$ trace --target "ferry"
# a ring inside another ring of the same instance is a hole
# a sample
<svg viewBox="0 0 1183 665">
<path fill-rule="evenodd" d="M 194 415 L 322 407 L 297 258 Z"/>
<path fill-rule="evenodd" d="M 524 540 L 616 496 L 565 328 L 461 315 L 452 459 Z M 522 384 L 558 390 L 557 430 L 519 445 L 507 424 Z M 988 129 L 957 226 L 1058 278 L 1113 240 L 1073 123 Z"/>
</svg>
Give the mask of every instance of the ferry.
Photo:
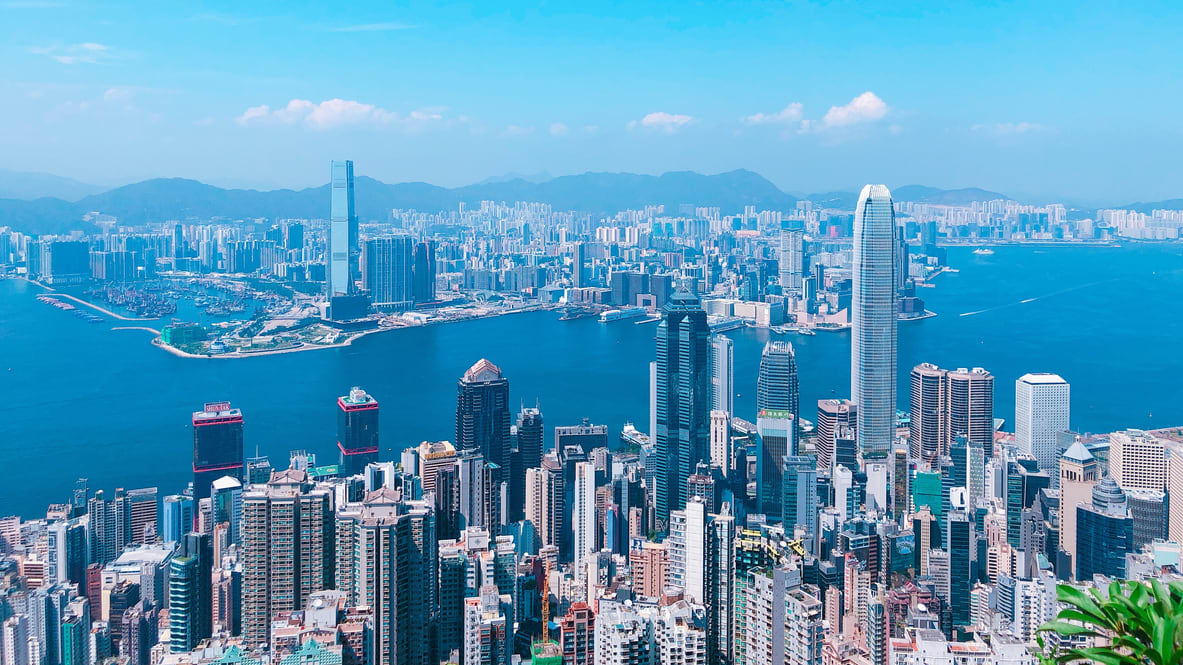
<svg viewBox="0 0 1183 665">
<path fill-rule="evenodd" d="M 612 321 L 624 320 L 644 317 L 648 315 L 648 310 L 643 307 L 629 307 L 627 308 L 606 310 L 600 314 L 600 322 L 604 323 Z"/>
<path fill-rule="evenodd" d="M 976 249 L 971 252 L 975 255 L 979 255 L 984 256 L 993 255 L 994 251 L 987 247 L 981 247 Z"/>
</svg>

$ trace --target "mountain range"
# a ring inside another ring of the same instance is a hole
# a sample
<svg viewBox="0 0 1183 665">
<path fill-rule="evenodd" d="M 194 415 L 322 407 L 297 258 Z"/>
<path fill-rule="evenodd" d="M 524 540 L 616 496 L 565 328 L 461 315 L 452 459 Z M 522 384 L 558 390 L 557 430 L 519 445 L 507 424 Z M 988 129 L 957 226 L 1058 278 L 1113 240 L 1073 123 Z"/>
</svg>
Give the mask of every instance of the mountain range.
<svg viewBox="0 0 1183 665">
<path fill-rule="evenodd" d="M 355 177 L 356 212 L 361 220 L 385 220 L 392 209 L 410 209 L 428 212 L 455 209 L 461 202 L 472 207 L 485 200 L 503 202 L 530 201 L 549 203 L 557 210 L 576 210 L 599 214 L 660 204 L 676 214 L 680 204 L 719 207 L 725 215 L 737 213 L 750 204 L 758 209 L 791 210 L 800 198 L 783 191 L 759 174 L 744 169 L 709 176 L 689 171 L 669 172 L 658 176 L 623 173 L 588 173 L 537 180 L 545 175 L 495 178 L 464 187 L 446 188 L 420 182 L 388 184 L 366 176 Z M 328 217 L 329 185 L 295 190 L 226 189 L 179 177 L 152 179 L 100 192 L 82 193 L 90 186 L 66 179 L 46 180 L 35 181 L 55 187 L 56 197 L 0 199 L 0 225 L 33 234 L 59 233 L 91 227 L 83 218 L 92 211 L 110 215 L 127 224 L 191 219 L 318 218 Z M 893 188 L 894 200 L 953 205 L 1008 197 L 999 193 L 976 188 L 946 190 L 916 184 Z M 853 211 L 858 193 L 841 191 L 804 196 L 818 206 Z M 19 172 L 0 171 L 0 192 L 10 195 L 24 185 L 32 192 L 47 191 L 27 184 L 33 182 Z M 1137 204 L 1154 207 L 1162 204 Z"/>
</svg>

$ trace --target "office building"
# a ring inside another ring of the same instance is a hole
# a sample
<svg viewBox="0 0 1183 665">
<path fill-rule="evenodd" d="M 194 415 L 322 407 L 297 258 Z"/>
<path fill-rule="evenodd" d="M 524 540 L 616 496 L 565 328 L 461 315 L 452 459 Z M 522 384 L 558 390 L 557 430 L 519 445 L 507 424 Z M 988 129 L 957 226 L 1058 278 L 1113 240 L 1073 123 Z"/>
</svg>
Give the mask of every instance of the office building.
<svg viewBox="0 0 1183 665">
<path fill-rule="evenodd" d="M 516 434 L 517 448 L 521 467 L 526 470 L 540 466 L 545 436 L 543 415 L 538 407 L 532 408 L 523 407 L 518 415 L 516 423 Z"/>
<path fill-rule="evenodd" d="M 555 452 L 562 456 L 567 457 L 566 452 L 570 446 L 577 447 L 582 454 L 588 455 L 595 449 L 607 447 L 607 426 L 592 424 L 585 417 L 580 425 L 554 427 Z"/>
<path fill-rule="evenodd" d="M 1140 430 L 1129 429 L 1124 431 L 1114 432 L 1109 436 L 1109 473 L 1121 488 L 1126 491 L 1138 489 L 1161 490 L 1166 488 L 1167 472 L 1166 448 L 1162 441 L 1147 433 Z"/>
<path fill-rule="evenodd" d="M 252 487 L 243 494 L 243 507 L 241 560 L 243 569 L 241 618 L 244 637 L 249 645 L 269 642 L 271 621 L 278 613 L 303 609 L 311 593 L 334 587 L 334 517 L 331 491 L 315 486 L 304 471 L 289 470 L 275 473 L 266 485 Z"/>
<path fill-rule="evenodd" d="M 213 557 L 212 542 L 209 534 L 189 533 L 182 539 L 180 547 L 170 562 L 168 596 L 169 624 L 170 632 L 169 653 L 182 653 L 194 650 L 200 641 L 210 637 L 213 607 L 211 598 Z"/>
<path fill-rule="evenodd" d="M 193 500 L 197 502 L 210 496 L 212 482 L 220 477 L 229 475 L 241 481 L 243 477 L 244 456 L 243 451 L 243 416 L 240 410 L 232 407 L 229 402 L 214 402 L 204 404 L 203 410 L 192 414 L 193 438 Z"/>
<path fill-rule="evenodd" d="M 1165 540 L 1167 536 L 1168 515 L 1167 510 L 1168 504 L 1166 495 L 1163 491 L 1146 489 L 1134 489 L 1126 492 L 1133 529 L 1131 547 L 1133 552 L 1139 552 L 1146 545 L 1151 543 L 1155 540 Z"/>
<path fill-rule="evenodd" d="M 1060 500 L 1058 506 L 1059 539 L 1058 546 L 1074 560 L 1076 556 L 1077 537 L 1077 506 L 1092 504 L 1092 490 L 1100 480 L 1100 471 L 1098 463 L 1081 442 L 1076 440 L 1063 454 L 1059 463 L 1059 484 Z"/>
<path fill-rule="evenodd" d="M 413 278 L 414 300 L 416 304 L 435 302 L 436 298 L 436 276 L 435 245 L 434 241 L 426 240 L 416 244 L 414 257 Z"/>
<path fill-rule="evenodd" d="M 487 462 L 495 464 L 501 469 L 509 469 L 509 456 L 512 444 L 510 439 L 512 418 L 509 408 L 509 383 L 495 364 L 482 358 L 465 372 L 459 381 L 456 414 L 456 450 L 461 451 L 478 451 Z"/>
<path fill-rule="evenodd" d="M 757 510 L 775 521 L 780 521 L 782 505 L 783 465 L 786 456 L 797 455 L 797 421 L 793 414 L 786 410 L 763 410 L 758 412 L 757 423 L 757 462 L 756 466 Z"/>
<path fill-rule="evenodd" d="M 1126 555 L 1133 552 L 1133 521 L 1129 514 L 1127 497 L 1112 477 L 1106 477 L 1093 488 L 1092 505 L 1077 505 L 1077 535 L 1076 580 L 1088 581 L 1098 574 L 1114 579 L 1124 579 Z"/>
<path fill-rule="evenodd" d="M 171 495 L 164 497 L 162 505 L 162 527 L 160 534 L 163 541 L 167 543 L 173 543 L 180 542 L 182 536 L 193 528 L 194 510 L 193 501 L 191 497 L 183 495 Z"/>
<path fill-rule="evenodd" d="M 758 411 L 786 411 L 792 414 L 799 424 L 799 391 L 797 367 L 793 347 L 789 342 L 769 341 L 764 345 L 758 372 L 756 401 Z"/>
<path fill-rule="evenodd" d="M 415 301 L 413 279 L 414 251 L 412 238 L 404 235 L 374 238 L 365 241 L 363 282 L 374 308 L 380 312 L 404 312 L 413 308 Z"/>
<path fill-rule="evenodd" d="M 157 487 L 128 490 L 127 494 L 129 531 L 127 538 L 129 544 L 139 545 L 155 542 L 158 534 L 158 514 Z"/>
<path fill-rule="evenodd" d="M 730 415 L 734 413 L 734 343 L 730 338 L 722 334 L 711 335 L 710 342 L 710 407 L 712 411 L 723 411 Z"/>
<path fill-rule="evenodd" d="M 1057 438 L 1060 433 L 1069 430 L 1070 406 L 1070 385 L 1057 374 L 1031 373 L 1022 376 L 1016 382 L 1015 417 L 1015 445 L 1021 453 L 1033 456 L 1038 462 L 1040 469 L 1053 472 L 1058 469 L 1058 453 Z"/>
<path fill-rule="evenodd" d="M 328 244 L 326 252 L 326 294 L 332 304 L 334 298 L 354 295 L 356 290 L 355 283 L 358 271 L 359 248 L 358 221 L 355 210 L 353 161 L 331 161 L 331 197 L 329 230 L 327 238 Z"/>
<path fill-rule="evenodd" d="M 709 328 L 705 313 L 697 296 L 680 289 L 666 302 L 656 334 L 656 412 L 655 507 L 658 530 L 667 528 L 670 512 L 684 507 L 686 498 L 686 480 L 700 462 L 709 462 Z"/>
<path fill-rule="evenodd" d="M 895 229 L 893 204 L 887 187 L 880 185 L 866 185 L 860 194 L 855 210 L 852 273 L 853 288 L 851 306 L 851 381 L 853 402 L 857 407 L 857 441 L 864 458 L 887 455 L 894 442 L 896 398 L 896 377 L 897 323 Z"/>
<path fill-rule="evenodd" d="M 379 453 L 379 404 L 374 398 L 359 387 L 353 387 L 347 395 L 337 398 L 337 444 L 340 454 L 340 474 L 350 476 L 362 473 L 367 465 L 378 461 Z"/>
<path fill-rule="evenodd" d="M 730 439 L 731 429 L 729 412 L 719 410 L 712 410 L 710 414 L 710 466 L 720 469 L 723 476 L 727 477 L 732 467 L 731 443 Z"/>
<path fill-rule="evenodd" d="M 836 465 L 835 456 L 837 441 L 840 431 L 844 430 L 853 431 L 857 424 L 857 408 L 852 401 L 844 399 L 824 399 L 818 401 L 818 409 L 817 422 L 815 430 L 815 447 L 817 455 L 817 465 L 820 470 L 830 470 Z"/>
</svg>

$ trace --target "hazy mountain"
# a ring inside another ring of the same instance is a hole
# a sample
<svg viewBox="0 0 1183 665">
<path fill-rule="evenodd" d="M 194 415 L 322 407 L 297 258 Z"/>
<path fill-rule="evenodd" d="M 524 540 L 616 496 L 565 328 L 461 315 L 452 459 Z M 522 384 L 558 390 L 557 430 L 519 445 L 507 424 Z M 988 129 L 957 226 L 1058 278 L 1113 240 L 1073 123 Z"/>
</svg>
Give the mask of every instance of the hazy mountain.
<svg viewBox="0 0 1183 665">
<path fill-rule="evenodd" d="M 552 175 L 545 171 L 540 171 L 533 174 L 524 174 L 513 172 L 487 178 L 474 184 L 480 185 L 500 183 L 515 180 L 523 180 L 534 183 L 541 183 L 553 179 Z"/>
<path fill-rule="evenodd" d="M 929 203 L 944 205 L 963 205 L 974 202 L 994 200 L 1010 200 L 1006 195 L 978 188 L 942 189 L 920 185 L 906 185 L 891 189 L 893 200 Z"/>
<path fill-rule="evenodd" d="M 929 203 L 943 205 L 963 205 L 974 202 L 1001 199 L 1010 200 L 1006 195 L 978 188 L 943 189 L 919 185 L 905 185 L 890 189 L 894 201 L 903 201 Z M 853 210 L 857 203 L 859 192 L 837 192 L 811 194 L 807 198 L 817 206 L 846 210 Z"/>
<path fill-rule="evenodd" d="M 419 182 L 387 184 L 362 175 L 354 179 L 358 217 L 364 220 L 384 220 L 394 208 L 435 212 L 456 208 L 461 201 L 473 206 L 483 200 L 546 202 L 558 209 L 603 213 L 661 203 L 674 213 L 680 203 L 720 207 L 725 214 L 740 212 L 746 204 L 759 208 L 789 210 L 797 201 L 752 171 L 739 170 L 715 175 L 704 175 L 692 172 L 673 172 L 655 176 L 620 173 L 592 173 L 559 177 L 539 184 L 520 179 L 472 185 L 450 189 Z M 87 226 L 81 219 L 86 212 L 102 212 L 129 224 L 170 220 L 222 218 L 327 218 L 329 202 L 328 184 L 307 189 L 263 191 L 219 188 L 192 180 L 172 178 L 143 181 L 85 197 L 73 204 L 56 198 L 31 201 L 0 200 L 0 224 L 30 233 L 49 233 Z"/>
<path fill-rule="evenodd" d="M 1183 199 L 1169 199 L 1160 201 L 1148 202 L 1140 202 L 1119 206 L 1118 208 L 1134 210 L 1145 214 L 1149 214 L 1154 210 L 1183 210 Z"/>
<path fill-rule="evenodd" d="M 36 172 L 26 172 L 0 168 L 0 199 L 34 200 L 40 198 L 51 197 L 67 201 L 75 201 L 89 195 L 102 192 L 105 188 L 80 182 L 69 178 Z"/>
</svg>

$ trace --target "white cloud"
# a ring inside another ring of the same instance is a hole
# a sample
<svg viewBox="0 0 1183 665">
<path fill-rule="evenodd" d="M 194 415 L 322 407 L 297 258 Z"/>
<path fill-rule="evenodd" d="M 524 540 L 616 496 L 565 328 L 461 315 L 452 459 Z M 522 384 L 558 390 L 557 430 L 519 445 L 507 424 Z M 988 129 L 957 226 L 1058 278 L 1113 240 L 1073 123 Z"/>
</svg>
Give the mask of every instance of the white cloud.
<svg viewBox="0 0 1183 665">
<path fill-rule="evenodd" d="M 662 112 L 653 112 L 646 115 L 639 121 L 630 121 L 627 126 L 630 130 L 638 127 L 662 131 L 669 133 L 674 133 L 693 120 L 692 116 L 681 114 L 673 114 L 661 111 Z"/>
<path fill-rule="evenodd" d="M 971 127 L 971 131 L 977 132 L 986 131 L 1001 136 L 1016 135 L 1039 131 L 1044 128 L 1041 124 L 1022 121 L 1017 123 L 976 124 Z"/>
<path fill-rule="evenodd" d="M 394 125 L 410 129 L 420 127 L 430 123 L 444 121 L 443 108 L 428 108 L 416 110 L 404 115 L 371 104 L 335 98 L 315 103 L 309 100 L 291 99 L 285 107 L 273 109 L 265 104 L 248 108 L 235 119 L 236 123 L 243 126 L 260 124 L 287 125 L 299 124 L 314 130 L 327 130 L 341 127 L 367 125 L 373 126 Z"/>
<path fill-rule="evenodd" d="M 792 102 L 780 111 L 771 114 L 759 113 L 744 117 L 743 121 L 747 124 L 753 125 L 772 124 L 790 124 L 800 122 L 803 117 L 803 105 L 798 102 Z"/>
<path fill-rule="evenodd" d="M 847 126 L 876 121 L 885 116 L 889 110 L 885 102 L 869 90 L 859 95 L 843 106 L 831 106 L 820 123 L 826 128 Z"/>
<path fill-rule="evenodd" d="M 329 28 L 329 32 L 377 32 L 394 31 L 412 29 L 418 27 L 414 25 L 395 22 L 383 22 L 381 23 L 374 23 L 343 26 Z"/>
<path fill-rule="evenodd" d="M 97 64 L 106 60 L 112 56 L 112 49 L 106 45 L 94 42 L 86 42 L 77 44 L 61 46 L 35 47 L 29 49 L 30 54 L 43 55 L 61 64 L 71 65 L 78 64 Z"/>
<path fill-rule="evenodd" d="M 124 86 L 117 86 L 106 89 L 103 96 L 104 101 L 111 102 L 124 101 L 130 99 L 132 95 L 132 89 Z"/>
<path fill-rule="evenodd" d="M 549 133 L 554 136 L 566 136 L 569 132 L 569 127 L 565 124 L 560 122 L 556 122 L 551 124 L 549 129 Z"/>
<path fill-rule="evenodd" d="M 502 135 L 508 137 L 517 137 L 526 136 L 532 134 L 534 130 L 533 127 L 524 127 L 516 125 L 509 125 L 502 131 Z"/>
</svg>

